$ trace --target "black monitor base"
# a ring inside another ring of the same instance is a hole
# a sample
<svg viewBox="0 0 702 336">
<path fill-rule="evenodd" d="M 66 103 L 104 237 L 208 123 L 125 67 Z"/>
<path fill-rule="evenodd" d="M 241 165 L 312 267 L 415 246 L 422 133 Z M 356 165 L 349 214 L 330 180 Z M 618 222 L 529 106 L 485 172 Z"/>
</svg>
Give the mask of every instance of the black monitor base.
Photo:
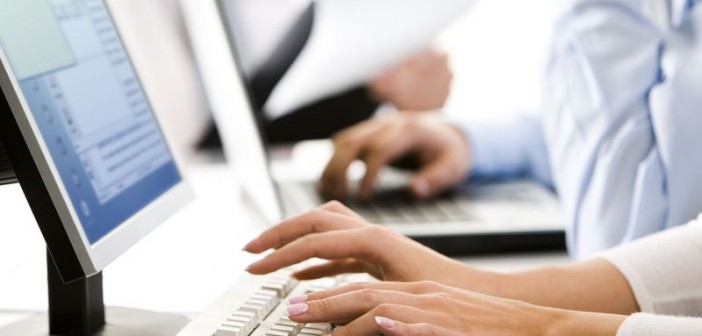
<svg viewBox="0 0 702 336">
<path fill-rule="evenodd" d="M 103 329 L 94 334 L 96 336 L 172 336 L 176 334 L 185 327 L 189 320 L 182 316 L 138 310 L 134 309 L 107 307 L 107 322 Z M 40 314 L 4 328 L 0 328 L 0 335 L 7 336 L 49 336 L 49 318 L 47 314 Z"/>
</svg>

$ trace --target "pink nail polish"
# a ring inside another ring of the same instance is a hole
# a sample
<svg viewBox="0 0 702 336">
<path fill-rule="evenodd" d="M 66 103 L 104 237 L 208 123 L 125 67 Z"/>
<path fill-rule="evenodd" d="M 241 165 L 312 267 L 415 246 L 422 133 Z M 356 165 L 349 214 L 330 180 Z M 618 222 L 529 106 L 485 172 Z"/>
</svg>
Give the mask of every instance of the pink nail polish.
<svg viewBox="0 0 702 336">
<path fill-rule="evenodd" d="M 391 330 L 396 328 L 396 322 L 390 319 L 383 317 L 377 316 L 379 317 L 375 317 L 376 323 L 382 328 Z"/>
<path fill-rule="evenodd" d="M 293 305 L 306 302 L 307 300 L 308 302 L 308 295 L 301 295 L 289 299 L 288 302 L 288 304 Z"/>
<path fill-rule="evenodd" d="M 300 315 L 305 313 L 309 310 L 309 306 L 306 304 L 303 303 L 299 304 L 295 304 L 288 307 L 287 308 L 287 315 L 290 316 L 295 316 Z"/>
</svg>

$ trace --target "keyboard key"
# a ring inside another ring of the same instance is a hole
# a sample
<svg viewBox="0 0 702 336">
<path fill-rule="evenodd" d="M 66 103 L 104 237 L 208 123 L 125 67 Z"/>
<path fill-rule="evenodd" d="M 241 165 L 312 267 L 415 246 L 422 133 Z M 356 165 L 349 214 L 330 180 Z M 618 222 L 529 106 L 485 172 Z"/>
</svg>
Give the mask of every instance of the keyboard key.
<svg viewBox="0 0 702 336">
<path fill-rule="evenodd" d="M 425 203 L 418 207 L 418 210 L 431 222 L 445 222 L 451 219 L 434 201 L 429 203 Z"/>
<path fill-rule="evenodd" d="M 417 205 L 413 204 L 408 204 L 406 205 L 399 205 L 396 207 L 398 212 L 402 215 L 405 221 L 410 222 L 426 222 L 427 220 L 423 213 L 419 210 Z"/>
<path fill-rule="evenodd" d="M 468 215 L 463 209 L 463 208 L 451 200 L 441 200 L 437 202 L 438 206 L 453 220 L 462 221 L 460 220 L 465 220 L 470 219 Z"/>
<path fill-rule="evenodd" d="M 271 331 L 272 330 L 283 332 L 290 336 L 297 333 L 296 327 L 281 325 L 275 325 L 271 327 Z"/>
<path fill-rule="evenodd" d="M 266 309 L 269 312 L 276 306 L 278 302 L 278 298 L 275 296 L 271 296 L 255 294 L 250 297 L 250 300 L 255 300 L 263 302 Z"/>
<path fill-rule="evenodd" d="M 277 297 L 282 298 L 286 296 L 286 289 L 284 284 L 277 283 L 273 282 L 270 282 L 265 284 L 261 287 L 265 290 L 268 290 L 273 291 L 276 293 Z"/>
<path fill-rule="evenodd" d="M 256 314 L 252 312 L 240 310 L 233 312 L 232 316 L 240 316 L 248 318 L 251 320 L 255 320 L 256 318 Z"/>
<path fill-rule="evenodd" d="M 250 312 L 254 314 L 256 320 L 258 321 L 262 320 L 265 316 L 263 307 L 244 304 L 240 307 L 240 311 Z"/>
<path fill-rule="evenodd" d="M 241 316 L 231 315 L 233 316 L 231 316 L 227 318 L 227 322 L 231 321 L 232 322 L 238 322 L 246 324 L 244 329 L 253 329 L 257 323 L 257 322 L 250 318 Z"/>
<path fill-rule="evenodd" d="M 289 334 L 285 332 L 276 330 L 268 330 L 265 335 L 268 336 L 289 336 Z"/>
<path fill-rule="evenodd" d="M 317 336 L 321 336 L 325 335 L 325 332 L 322 330 L 311 328 L 305 327 L 304 329 L 303 327 L 298 335 L 303 335 L 301 334 Z"/>
<path fill-rule="evenodd" d="M 246 324 L 242 322 L 233 321 L 227 320 L 221 325 L 223 326 L 235 329 L 240 329 L 244 330 L 246 328 Z"/>
<path fill-rule="evenodd" d="M 332 328 L 330 324 L 316 323 L 305 324 L 305 328 L 318 330 L 322 331 L 323 335 L 331 332 Z"/>
<path fill-rule="evenodd" d="M 240 328 L 225 326 L 223 325 L 218 328 L 215 333 L 215 336 L 245 336 L 248 334 L 244 334 L 244 331 Z"/>
<path fill-rule="evenodd" d="M 287 316 L 283 316 L 276 324 L 285 325 L 289 325 L 296 326 L 298 323 L 289 319 Z"/>
</svg>

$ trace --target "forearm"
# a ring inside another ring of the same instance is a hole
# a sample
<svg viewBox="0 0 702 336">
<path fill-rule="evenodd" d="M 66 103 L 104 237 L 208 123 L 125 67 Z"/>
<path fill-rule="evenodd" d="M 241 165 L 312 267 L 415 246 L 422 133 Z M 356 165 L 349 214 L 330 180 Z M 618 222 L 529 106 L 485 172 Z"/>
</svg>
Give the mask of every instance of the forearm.
<svg viewBox="0 0 702 336">
<path fill-rule="evenodd" d="M 551 267 L 517 273 L 503 274 L 473 270 L 467 271 L 474 274 L 467 276 L 468 281 L 462 287 L 491 295 L 523 301 L 537 305 L 564 309 L 628 315 L 639 310 L 636 300 L 626 279 L 613 265 L 602 259 L 596 259 L 589 261 L 565 266 Z"/>
</svg>

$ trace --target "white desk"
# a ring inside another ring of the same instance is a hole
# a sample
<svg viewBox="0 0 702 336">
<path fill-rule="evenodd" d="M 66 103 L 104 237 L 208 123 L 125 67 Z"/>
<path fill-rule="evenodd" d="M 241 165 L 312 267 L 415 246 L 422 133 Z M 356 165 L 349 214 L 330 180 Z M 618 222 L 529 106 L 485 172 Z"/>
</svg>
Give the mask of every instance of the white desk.
<svg viewBox="0 0 702 336">
<path fill-rule="evenodd" d="M 242 274 L 244 267 L 257 258 L 240 251 L 241 247 L 264 228 L 260 223 L 256 223 L 243 206 L 237 181 L 231 171 L 223 165 L 200 165 L 191 169 L 189 176 L 198 198 L 107 268 L 104 274 L 105 303 L 109 305 L 175 313 L 194 314 L 202 310 L 230 286 Z M 44 242 L 18 185 L 0 187 L 1 222 L 0 220 L 0 325 L 7 324 L 29 313 L 47 311 L 47 302 L 45 252 Z M 505 271 L 546 264 L 556 264 L 568 261 L 564 253 L 549 254 L 470 258 L 463 259 L 471 264 L 500 271 Z"/>
</svg>

